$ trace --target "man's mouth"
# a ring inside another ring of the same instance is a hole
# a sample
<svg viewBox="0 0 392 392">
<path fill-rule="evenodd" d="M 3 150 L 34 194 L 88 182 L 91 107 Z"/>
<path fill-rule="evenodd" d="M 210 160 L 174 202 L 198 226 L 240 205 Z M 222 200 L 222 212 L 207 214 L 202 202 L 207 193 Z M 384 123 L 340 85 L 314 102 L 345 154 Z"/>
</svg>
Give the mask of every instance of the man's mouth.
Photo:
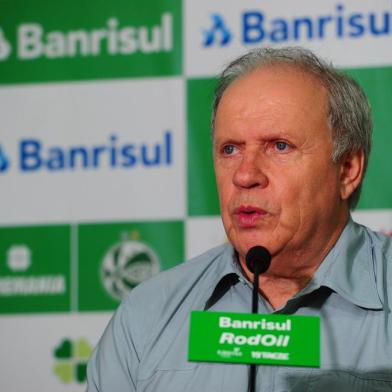
<svg viewBox="0 0 392 392">
<path fill-rule="evenodd" d="M 255 226 L 259 220 L 267 215 L 267 211 L 257 207 L 251 206 L 240 206 L 234 210 L 234 216 L 239 226 L 243 228 L 250 228 Z"/>
</svg>

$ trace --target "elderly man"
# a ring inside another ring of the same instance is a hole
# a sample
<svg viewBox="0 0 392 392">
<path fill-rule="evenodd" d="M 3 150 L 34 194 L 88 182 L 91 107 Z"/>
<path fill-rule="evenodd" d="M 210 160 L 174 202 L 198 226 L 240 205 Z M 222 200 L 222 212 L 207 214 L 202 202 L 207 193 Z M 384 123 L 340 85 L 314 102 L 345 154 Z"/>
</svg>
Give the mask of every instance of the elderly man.
<svg viewBox="0 0 392 392">
<path fill-rule="evenodd" d="M 232 62 L 222 74 L 216 92 L 213 113 L 214 161 L 223 222 L 230 244 L 215 248 L 191 261 L 164 273 L 137 287 L 121 305 L 108 326 L 90 362 L 88 372 L 88 391 L 116 392 L 245 391 L 247 383 L 247 366 L 234 364 L 191 363 L 186 360 L 190 310 L 250 312 L 252 274 L 246 266 L 245 255 L 252 246 L 262 245 L 272 253 L 272 262 L 268 271 L 260 277 L 259 312 L 321 316 L 321 369 L 292 367 L 260 366 L 257 375 L 258 390 L 263 391 L 385 391 L 392 391 L 392 290 L 387 284 L 392 281 L 392 245 L 391 240 L 353 222 L 349 212 L 357 203 L 371 145 L 371 125 L 370 110 L 365 96 L 357 84 L 302 48 L 255 50 Z"/>
</svg>

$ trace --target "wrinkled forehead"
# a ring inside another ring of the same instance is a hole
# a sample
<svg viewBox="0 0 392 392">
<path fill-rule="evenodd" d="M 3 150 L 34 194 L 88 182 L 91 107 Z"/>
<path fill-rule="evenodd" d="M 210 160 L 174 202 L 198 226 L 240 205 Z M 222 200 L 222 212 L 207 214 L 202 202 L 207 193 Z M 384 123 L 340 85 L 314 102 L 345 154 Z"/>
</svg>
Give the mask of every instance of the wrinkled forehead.
<svg viewBox="0 0 392 392">
<path fill-rule="evenodd" d="M 282 121 L 310 121 L 321 120 L 328 122 L 329 105 L 328 100 L 328 93 L 326 89 L 317 77 L 297 67 L 291 65 L 281 64 L 259 67 L 239 77 L 230 84 L 224 92 L 217 108 L 214 124 L 215 129 L 219 128 L 223 123 L 226 128 L 227 124 L 238 119 L 243 121 L 254 118 L 259 118 L 265 121 L 269 116 L 271 120 L 278 118 Z"/>
</svg>

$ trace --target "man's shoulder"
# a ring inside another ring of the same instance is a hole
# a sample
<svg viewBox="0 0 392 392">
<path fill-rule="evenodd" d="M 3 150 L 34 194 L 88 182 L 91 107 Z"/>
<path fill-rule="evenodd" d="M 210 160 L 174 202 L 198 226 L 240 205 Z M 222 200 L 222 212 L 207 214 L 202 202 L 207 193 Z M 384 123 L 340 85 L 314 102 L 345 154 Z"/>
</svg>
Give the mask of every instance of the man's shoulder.
<svg viewBox="0 0 392 392">
<path fill-rule="evenodd" d="M 392 262 L 392 236 L 370 229 L 369 227 L 357 224 L 357 225 L 361 226 L 363 230 L 365 230 L 370 240 L 373 254 L 381 260 L 385 261 Z"/>
<path fill-rule="evenodd" d="M 163 272 L 137 286 L 124 300 L 116 313 L 118 318 L 122 319 L 126 329 L 131 330 L 131 334 L 137 342 L 138 350 L 142 351 L 144 347 L 148 347 L 165 334 L 166 337 L 172 333 L 177 333 L 178 328 L 187 320 L 190 311 L 203 309 L 206 302 L 210 286 L 216 283 L 216 274 L 227 261 L 227 256 L 232 248 L 228 245 L 224 245 L 212 249 L 195 258 Z"/>
<path fill-rule="evenodd" d="M 372 275 L 374 278 L 374 284 L 377 288 L 378 296 L 383 304 L 390 303 L 392 300 L 392 291 L 391 287 L 392 277 L 392 237 L 383 233 L 375 231 L 365 226 L 359 225 L 361 229 L 365 232 L 368 239 L 367 243 L 371 246 L 367 248 L 368 257 L 371 261 L 371 265 L 368 269 L 372 271 Z"/>
</svg>

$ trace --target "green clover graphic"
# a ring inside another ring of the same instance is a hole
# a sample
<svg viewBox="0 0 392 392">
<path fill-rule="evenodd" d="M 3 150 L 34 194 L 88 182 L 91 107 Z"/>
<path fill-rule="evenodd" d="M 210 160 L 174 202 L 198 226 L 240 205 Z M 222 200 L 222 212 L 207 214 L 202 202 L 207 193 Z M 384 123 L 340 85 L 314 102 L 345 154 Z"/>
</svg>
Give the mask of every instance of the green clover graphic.
<svg viewBox="0 0 392 392">
<path fill-rule="evenodd" d="M 54 351 L 54 356 L 57 361 L 53 369 L 55 373 L 62 382 L 67 384 L 76 381 L 79 383 L 85 382 L 86 378 L 87 362 L 93 350 L 91 346 L 86 339 L 82 338 L 79 339 L 74 342 L 70 339 L 66 338 L 61 341 Z"/>
</svg>

